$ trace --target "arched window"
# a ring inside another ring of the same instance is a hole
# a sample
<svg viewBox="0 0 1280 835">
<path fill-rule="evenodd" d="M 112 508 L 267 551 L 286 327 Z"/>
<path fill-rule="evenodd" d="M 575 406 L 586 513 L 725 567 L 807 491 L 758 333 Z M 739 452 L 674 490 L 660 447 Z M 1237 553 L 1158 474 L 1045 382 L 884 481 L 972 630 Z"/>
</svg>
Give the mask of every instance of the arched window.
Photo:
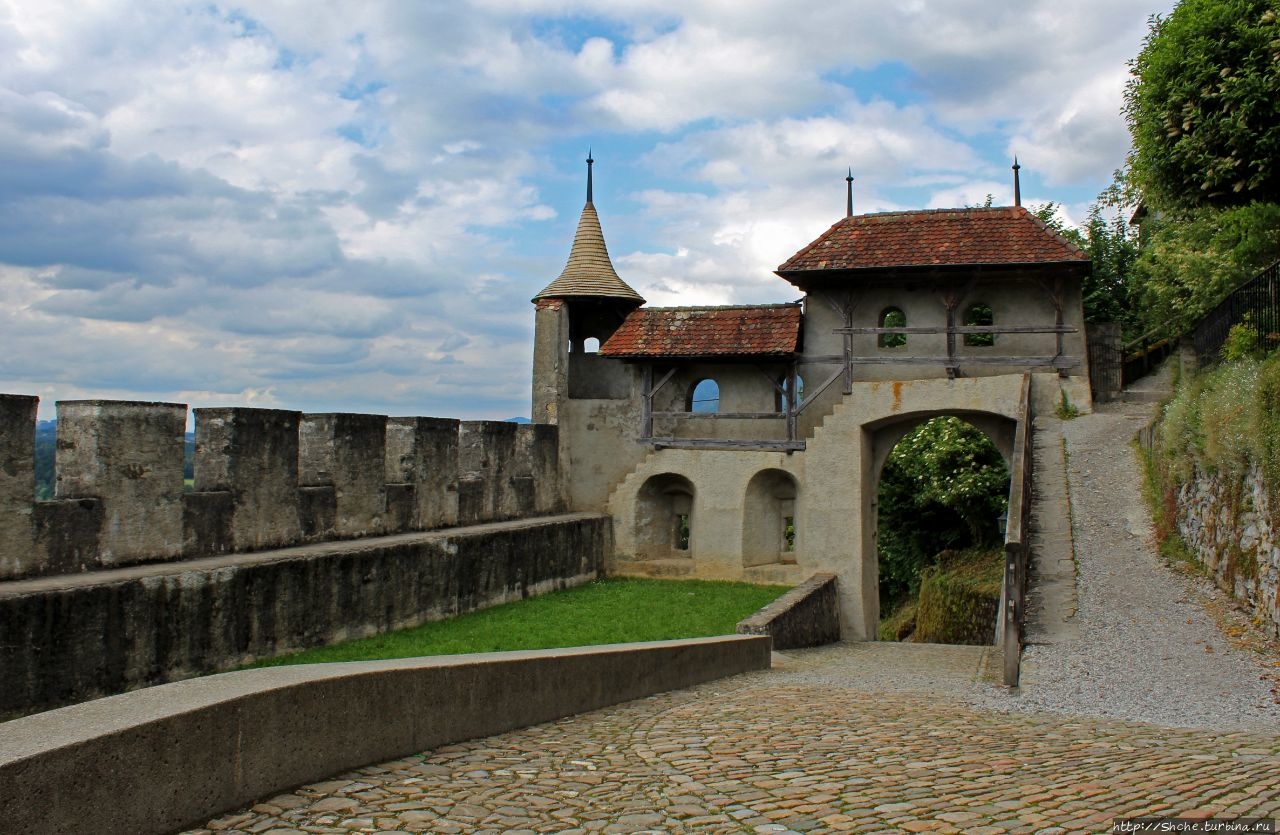
<svg viewBox="0 0 1280 835">
<path fill-rule="evenodd" d="M 890 307 L 882 311 L 879 318 L 879 328 L 899 328 L 908 326 L 905 314 L 900 308 Z M 893 348 L 905 346 L 907 342 L 907 335 L 903 333 L 880 333 L 878 339 L 878 345 L 882 348 Z"/>
<path fill-rule="evenodd" d="M 775 402 L 776 410 L 780 413 L 785 413 L 789 410 L 789 406 L 796 409 L 803 402 L 804 386 L 803 380 L 798 374 L 795 378 L 795 395 L 793 399 L 790 389 L 791 381 L 790 375 L 785 375 L 778 380 L 778 386 L 775 390 Z"/>
<path fill-rule="evenodd" d="M 971 305 L 966 311 L 964 322 L 965 326 L 989 326 L 994 325 L 994 319 L 991 307 L 984 303 L 979 302 Z M 965 333 L 964 338 L 964 345 L 974 347 L 988 347 L 995 345 L 995 333 Z"/>
<path fill-rule="evenodd" d="M 719 411 L 720 401 L 719 385 L 712 379 L 703 379 L 695 384 L 690 390 L 687 406 L 687 411 L 695 413 L 715 413 Z"/>
<path fill-rule="evenodd" d="M 588 337 L 584 342 L 584 353 L 598 353 L 600 346 L 600 340 L 595 337 Z"/>
</svg>

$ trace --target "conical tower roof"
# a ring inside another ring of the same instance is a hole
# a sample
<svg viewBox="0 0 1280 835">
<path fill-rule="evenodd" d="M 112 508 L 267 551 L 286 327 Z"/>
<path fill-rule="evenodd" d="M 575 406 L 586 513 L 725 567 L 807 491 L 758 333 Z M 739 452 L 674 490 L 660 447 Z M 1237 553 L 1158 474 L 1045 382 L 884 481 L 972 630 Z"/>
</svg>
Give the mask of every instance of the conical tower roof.
<svg viewBox="0 0 1280 835">
<path fill-rule="evenodd" d="M 546 298 L 589 297 L 629 300 L 641 305 L 646 301 L 618 276 L 611 262 L 592 198 L 591 166 L 594 160 L 588 157 L 587 201 L 581 215 L 567 263 L 559 277 L 534 297 L 533 302 Z"/>
</svg>

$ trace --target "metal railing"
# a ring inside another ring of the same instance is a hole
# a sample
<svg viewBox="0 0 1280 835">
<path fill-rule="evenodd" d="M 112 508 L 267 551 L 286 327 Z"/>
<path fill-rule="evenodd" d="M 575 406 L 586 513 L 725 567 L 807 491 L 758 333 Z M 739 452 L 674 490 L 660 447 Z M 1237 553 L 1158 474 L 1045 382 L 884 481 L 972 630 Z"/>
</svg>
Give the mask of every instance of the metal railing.
<svg viewBox="0 0 1280 835">
<path fill-rule="evenodd" d="M 1257 346 L 1268 349 L 1280 345 L 1280 262 L 1276 262 L 1263 270 L 1254 278 L 1237 288 L 1199 321 L 1192 334 L 1193 343 L 1199 364 L 1203 366 L 1215 364 L 1220 358 L 1220 352 L 1233 326 L 1246 323 L 1256 330 Z"/>
<path fill-rule="evenodd" d="M 1018 685 L 1023 644 L 1029 557 L 1029 531 L 1033 469 L 1032 442 L 1031 375 L 1024 372 L 1010 473 L 1010 486 L 1004 547 L 1005 567 L 1001 601 L 1003 668 L 1003 684 L 1013 687 Z"/>
</svg>

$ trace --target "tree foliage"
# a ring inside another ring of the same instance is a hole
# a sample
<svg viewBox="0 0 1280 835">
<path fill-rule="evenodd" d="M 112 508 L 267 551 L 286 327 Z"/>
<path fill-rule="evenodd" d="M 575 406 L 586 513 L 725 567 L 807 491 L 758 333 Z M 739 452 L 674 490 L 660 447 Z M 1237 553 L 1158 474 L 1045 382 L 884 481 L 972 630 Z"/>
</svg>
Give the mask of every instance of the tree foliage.
<svg viewBox="0 0 1280 835">
<path fill-rule="evenodd" d="M 1149 205 L 1162 209 L 1240 206 L 1256 200 L 1280 201 L 1280 51 L 1280 21 L 1276 0 L 1182 0 L 1168 17 L 1152 16 L 1142 51 L 1131 63 L 1131 78 L 1126 89 L 1124 112 L 1135 146 L 1129 161 L 1129 175 Z"/>
<path fill-rule="evenodd" d="M 993 544 L 999 539 L 998 517 L 1006 508 L 1009 476 L 1003 458 L 988 438 L 977 429 L 956 417 L 941 417 L 930 420 L 908 433 L 890 452 L 882 472 L 878 496 L 879 507 L 878 546 L 880 569 L 880 591 L 882 606 L 888 606 L 917 591 L 922 570 L 943 550 Z"/>
<path fill-rule="evenodd" d="M 1082 290 L 1085 321 L 1090 323 L 1103 322 L 1120 322 L 1125 333 L 1135 337 L 1142 326 L 1136 306 L 1131 278 L 1138 253 L 1137 237 L 1131 229 L 1121 205 L 1119 187 L 1112 186 L 1100 196 L 1091 207 L 1083 229 L 1068 225 L 1059 212 L 1058 204 L 1051 202 L 1035 208 L 1032 212 L 1050 228 L 1088 253 L 1092 260 L 1092 269 L 1084 281 Z"/>
<path fill-rule="evenodd" d="M 1255 204 L 1222 210 L 1204 207 L 1178 217 L 1156 217 L 1148 220 L 1143 249 L 1133 268 L 1133 282 L 1147 327 L 1165 326 L 1173 333 L 1183 332 L 1192 327 L 1234 288 L 1280 257 L 1280 206 L 1268 203 Z"/>
</svg>

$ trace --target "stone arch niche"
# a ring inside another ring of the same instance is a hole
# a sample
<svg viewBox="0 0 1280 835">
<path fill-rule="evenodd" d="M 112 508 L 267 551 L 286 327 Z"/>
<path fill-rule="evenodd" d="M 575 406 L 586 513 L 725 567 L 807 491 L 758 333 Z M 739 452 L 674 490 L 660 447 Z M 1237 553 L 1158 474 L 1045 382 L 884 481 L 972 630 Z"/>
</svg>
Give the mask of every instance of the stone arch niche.
<svg viewBox="0 0 1280 835">
<path fill-rule="evenodd" d="M 796 562 L 796 507 L 798 488 L 795 479 L 787 472 L 777 469 L 765 469 L 755 474 L 748 483 L 743 502 L 743 535 L 742 554 L 744 567 L 772 564 L 791 564 Z"/>
<path fill-rule="evenodd" d="M 691 558 L 694 533 L 694 486 L 688 478 L 672 473 L 664 473 L 648 478 L 637 493 L 633 530 L 636 556 L 643 559 Z"/>
</svg>

